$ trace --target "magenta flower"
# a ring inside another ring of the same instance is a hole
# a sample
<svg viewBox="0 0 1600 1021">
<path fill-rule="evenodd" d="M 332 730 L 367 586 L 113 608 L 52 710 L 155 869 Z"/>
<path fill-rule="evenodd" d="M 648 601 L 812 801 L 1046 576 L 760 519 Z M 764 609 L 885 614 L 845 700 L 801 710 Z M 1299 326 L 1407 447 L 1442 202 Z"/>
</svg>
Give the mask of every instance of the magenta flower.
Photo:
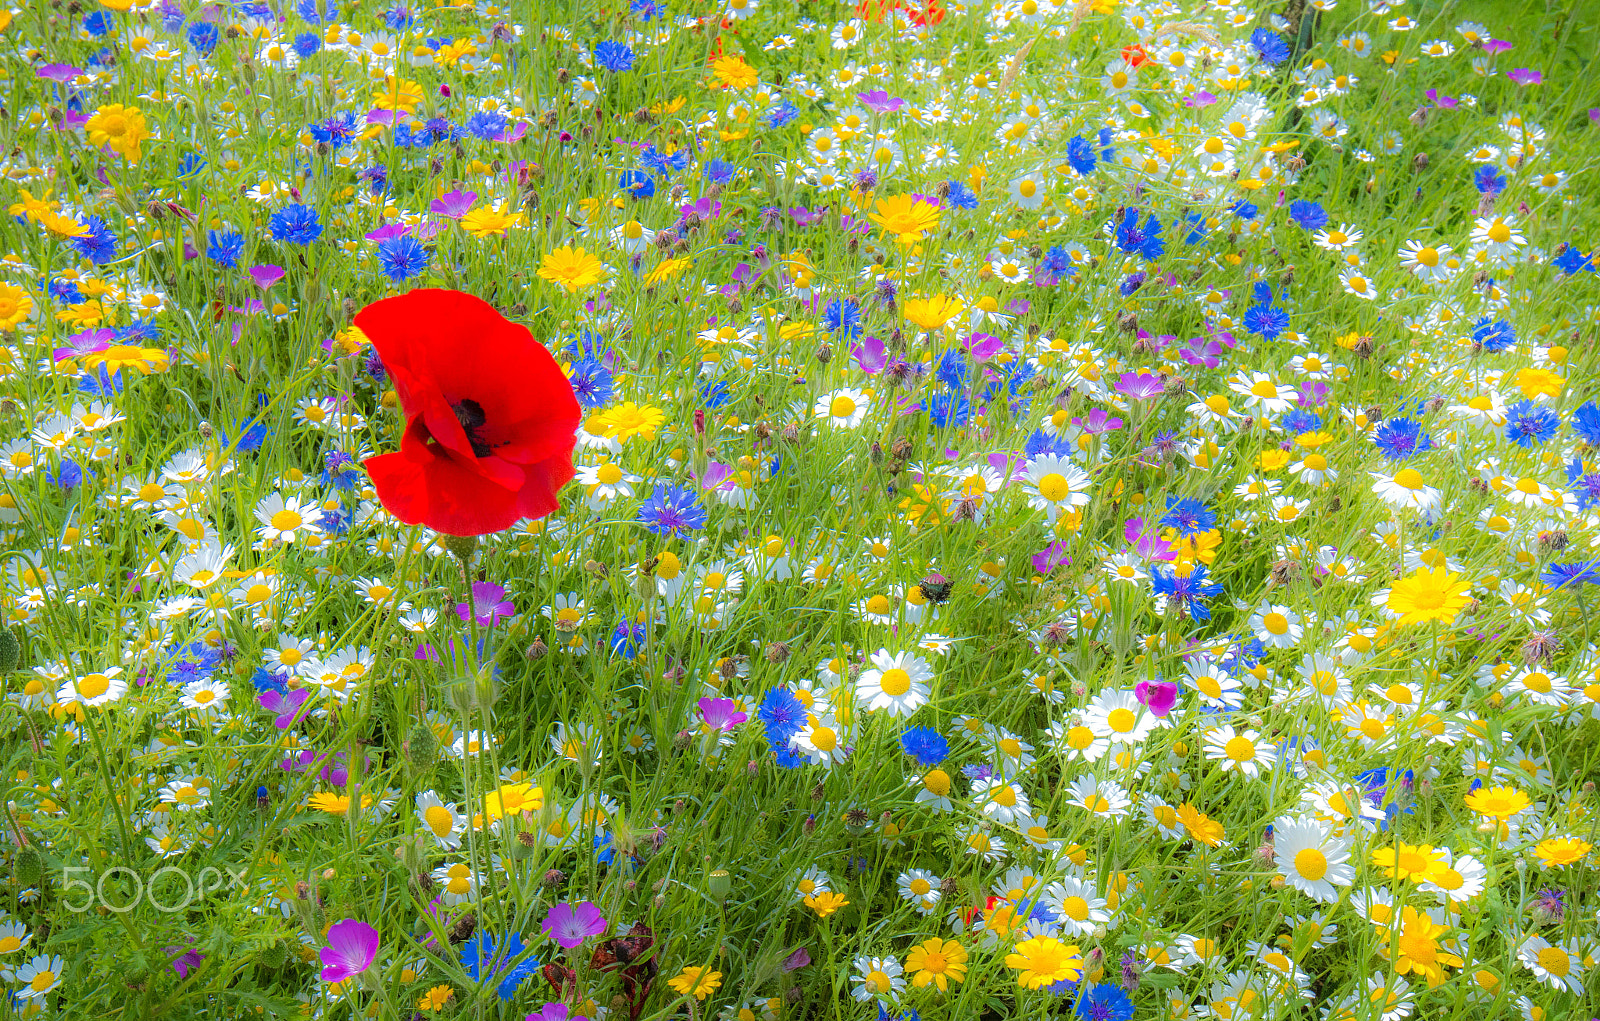
<svg viewBox="0 0 1600 1021">
<path fill-rule="evenodd" d="M 524 1021 L 588 1021 L 587 1017 L 580 1015 L 570 1015 L 569 1007 L 565 1004 L 560 1002 L 546 1002 L 539 1012 L 527 1014 Z"/>
<path fill-rule="evenodd" d="M 252 266 L 248 273 L 257 287 L 264 290 L 269 288 L 285 276 L 284 267 L 268 264 Z"/>
<path fill-rule="evenodd" d="M 1110 416 L 1104 409 L 1096 408 L 1086 417 L 1075 417 L 1071 420 L 1073 425 L 1081 429 L 1088 435 L 1100 435 L 1123 428 L 1124 421 L 1118 417 Z"/>
<path fill-rule="evenodd" d="M 190 971 L 198 967 L 205 960 L 205 955 L 196 950 L 181 946 L 167 946 L 163 952 L 168 955 L 174 955 L 169 963 L 181 980 L 188 978 Z M 194 939 L 190 937 L 188 942 L 193 943 Z"/>
<path fill-rule="evenodd" d="M 116 331 L 108 328 L 92 328 L 66 337 L 66 346 L 53 350 L 53 359 L 58 362 L 68 358 L 82 356 L 107 350 L 116 339 Z"/>
<path fill-rule="evenodd" d="M 1177 702 L 1179 687 L 1176 683 L 1165 681 L 1141 681 L 1136 684 L 1135 693 L 1137 700 L 1148 707 L 1157 717 L 1164 717 L 1170 712 Z"/>
<path fill-rule="evenodd" d="M 399 223 L 393 223 L 383 225 L 364 235 L 364 239 L 376 242 L 381 242 L 410 234 L 412 231 L 412 227 Z"/>
<path fill-rule="evenodd" d="M 1200 90 L 1185 98 L 1184 105 L 1191 108 L 1203 108 L 1218 102 L 1218 97 L 1208 91 Z"/>
<path fill-rule="evenodd" d="M 1513 48 L 1513 44 L 1508 41 L 1495 39 L 1490 39 L 1481 44 L 1484 51 L 1492 55 L 1508 51 Z"/>
<path fill-rule="evenodd" d="M 503 587 L 487 582 L 480 581 L 473 584 L 472 588 L 470 608 L 468 603 L 457 604 L 456 611 L 461 620 L 465 621 L 469 620 L 469 608 L 478 625 L 493 627 L 500 619 L 514 617 L 517 613 L 513 603 L 504 599 L 506 591 Z"/>
<path fill-rule="evenodd" d="M 431 203 L 429 209 L 434 214 L 453 219 L 458 219 L 470 210 L 478 197 L 476 192 L 456 189 L 442 195 Z"/>
<path fill-rule="evenodd" d="M 965 338 L 963 342 L 974 359 L 981 362 L 992 358 L 1004 348 L 1004 342 L 1001 338 L 983 333 L 975 333 Z"/>
<path fill-rule="evenodd" d="M 890 96 L 885 90 L 880 89 L 857 94 L 857 98 L 867 107 L 877 113 L 893 113 L 901 109 L 905 104 L 905 100 Z"/>
<path fill-rule="evenodd" d="M 258 703 L 264 709 L 275 714 L 274 724 L 277 729 L 286 729 L 294 725 L 302 715 L 310 693 L 309 688 L 301 688 L 284 693 L 271 689 L 258 694 Z"/>
<path fill-rule="evenodd" d="M 1525 86 L 1542 83 L 1542 74 L 1536 70 L 1519 68 L 1507 72 L 1507 77 L 1520 86 Z"/>
<path fill-rule="evenodd" d="M 1069 544 L 1064 540 L 1055 540 L 1048 545 L 1041 551 L 1031 557 L 1031 564 L 1039 574 L 1048 574 L 1057 567 L 1070 565 L 1072 561 L 1068 554 Z"/>
<path fill-rule="evenodd" d="M 883 341 L 879 337 L 868 335 L 860 344 L 851 346 L 851 353 L 858 367 L 869 376 L 877 375 L 887 364 L 887 352 Z"/>
<path fill-rule="evenodd" d="M 596 905 L 588 901 L 584 901 L 575 906 L 565 902 L 553 905 L 541 925 L 542 931 L 565 949 L 573 949 L 579 946 L 589 937 L 600 935 L 605 931 L 607 924 Z"/>
<path fill-rule="evenodd" d="M 728 731 L 749 719 L 745 713 L 737 711 L 737 704 L 734 699 L 720 698 L 702 698 L 697 702 L 697 706 L 706 724 L 715 730 Z"/>
<path fill-rule="evenodd" d="M 319 977 L 325 982 L 340 982 L 366 971 L 372 964 L 379 946 L 379 933 L 374 927 L 355 919 L 346 919 L 333 925 L 328 932 L 329 945 L 320 950 L 320 958 L 324 966 Z"/>
<path fill-rule="evenodd" d="M 1134 400 L 1143 400 L 1160 395 L 1164 388 L 1164 382 L 1159 375 L 1142 371 L 1123 373 L 1113 388 Z"/>
<path fill-rule="evenodd" d="M 85 73 L 84 69 L 68 64 L 57 63 L 39 66 L 36 70 L 37 77 L 62 84 L 66 83 Z"/>
</svg>

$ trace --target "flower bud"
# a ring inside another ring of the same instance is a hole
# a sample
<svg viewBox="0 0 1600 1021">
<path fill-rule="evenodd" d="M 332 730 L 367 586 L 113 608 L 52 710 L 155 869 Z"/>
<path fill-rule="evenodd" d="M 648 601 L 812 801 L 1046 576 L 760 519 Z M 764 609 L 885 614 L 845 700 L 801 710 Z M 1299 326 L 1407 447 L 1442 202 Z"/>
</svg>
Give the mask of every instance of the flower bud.
<svg viewBox="0 0 1600 1021">
<path fill-rule="evenodd" d="M 442 543 L 447 550 L 464 564 L 469 564 L 474 557 L 478 541 L 476 536 L 461 536 L 447 535 L 443 537 Z"/>
<path fill-rule="evenodd" d="M 10 628 L 0 627 L 0 675 L 12 672 L 20 665 L 21 657 L 21 645 L 17 636 Z"/>
<path fill-rule="evenodd" d="M 708 895 L 719 905 L 723 903 L 731 889 L 732 882 L 730 873 L 726 869 L 718 868 L 708 872 L 706 888 Z"/>
<path fill-rule="evenodd" d="M 437 738 L 432 729 L 424 723 L 420 722 L 413 726 L 408 734 L 403 747 L 407 762 L 415 769 L 422 770 L 430 768 L 436 760 Z"/>
</svg>

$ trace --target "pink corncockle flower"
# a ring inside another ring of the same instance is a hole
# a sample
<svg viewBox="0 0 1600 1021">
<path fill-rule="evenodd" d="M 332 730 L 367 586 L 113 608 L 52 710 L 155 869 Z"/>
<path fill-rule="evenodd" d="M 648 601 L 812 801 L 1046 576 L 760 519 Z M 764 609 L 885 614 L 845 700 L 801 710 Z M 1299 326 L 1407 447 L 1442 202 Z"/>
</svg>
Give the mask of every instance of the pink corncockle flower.
<svg viewBox="0 0 1600 1021">
<path fill-rule="evenodd" d="M 1185 98 L 1183 102 L 1186 107 L 1195 108 L 1203 108 L 1218 102 L 1218 97 L 1214 94 L 1204 90 L 1200 90 Z"/>
<path fill-rule="evenodd" d="M 1150 709 L 1157 717 L 1165 717 L 1176 704 L 1180 688 L 1175 682 L 1161 681 L 1139 681 L 1135 688 L 1136 699 Z"/>
<path fill-rule="evenodd" d="M 1165 383 L 1159 375 L 1146 372 L 1128 372 L 1121 375 L 1114 386 L 1115 390 L 1135 400 L 1143 400 L 1160 395 L 1164 390 Z"/>
<path fill-rule="evenodd" d="M 1457 108 L 1459 104 L 1459 100 L 1453 97 L 1442 95 L 1435 89 L 1428 89 L 1425 94 L 1428 99 L 1439 107 L 1445 109 L 1453 109 Z"/>
<path fill-rule="evenodd" d="M 808 966 L 813 962 L 806 947 L 800 947 L 791 953 L 785 960 L 782 966 L 782 971 L 786 973 Z"/>
<path fill-rule="evenodd" d="M 320 976 L 324 982 L 342 982 L 367 970 L 375 958 L 380 943 L 378 931 L 367 923 L 354 919 L 346 919 L 333 925 L 328 932 L 329 945 L 321 949 L 319 954 L 323 967 Z"/>
<path fill-rule="evenodd" d="M 963 343 L 973 358 L 980 362 L 988 360 L 998 354 L 1004 347 L 1004 340 L 995 336 L 983 333 L 974 333 L 964 339 Z"/>
<path fill-rule="evenodd" d="M 878 337 L 869 335 L 860 343 L 851 347 L 851 353 L 858 367 L 869 376 L 877 375 L 887 365 L 887 352 L 884 342 Z"/>
<path fill-rule="evenodd" d="M 61 63 L 41 65 L 36 70 L 37 77 L 55 82 L 59 84 L 65 84 L 85 73 L 84 69 L 73 65 Z"/>
<path fill-rule="evenodd" d="M 1121 429 L 1125 422 L 1119 417 L 1111 416 L 1104 409 L 1094 408 L 1087 417 L 1074 417 L 1071 421 L 1073 425 L 1079 428 L 1089 435 L 1102 435 L 1109 432 Z"/>
<path fill-rule="evenodd" d="M 391 126 L 400 120 L 401 114 L 396 110 L 371 109 L 365 116 L 365 122 L 369 125 Z"/>
<path fill-rule="evenodd" d="M 1175 552 L 1169 544 L 1160 538 L 1153 524 L 1148 526 L 1143 517 L 1131 517 L 1125 522 L 1124 537 L 1140 557 L 1148 561 L 1169 561 L 1175 558 Z"/>
<path fill-rule="evenodd" d="M 706 725 L 717 731 L 730 731 L 748 719 L 747 714 L 737 710 L 737 703 L 734 699 L 709 697 L 698 700 L 697 706 Z"/>
<path fill-rule="evenodd" d="M 513 603 L 504 599 L 506 591 L 503 587 L 487 582 L 480 581 L 473 584 L 471 597 L 470 610 L 479 625 L 493 627 L 501 618 L 510 618 L 516 616 L 516 609 Z M 464 621 L 468 621 L 469 603 L 461 603 L 456 606 L 457 615 Z"/>
<path fill-rule="evenodd" d="M 84 356 L 106 350 L 112 345 L 116 338 L 116 330 L 104 328 L 92 328 L 66 337 L 66 346 L 53 349 L 52 356 L 54 361 L 59 362 L 68 358 Z"/>
<path fill-rule="evenodd" d="M 1072 559 L 1068 554 L 1069 544 L 1064 540 L 1057 540 L 1052 542 L 1039 552 L 1031 557 L 1030 561 L 1037 573 L 1048 574 L 1056 568 L 1071 565 Z"/>
<path fill-rule="evenodd" d="M 476 192 L 457 189 L 446 193 L 433 200 L 428 210 L 437 215 L 452 219 L 458 219 L 470 211 L 478 197 Z"/>
<path fill-rule="evenodd" d="M 298 722 L 305 710 L 305 705 L 310 695 L 310 688 L 299 688 L 284 694 L 272 688 L 257 695 L 258 704 L 264 709 L 275 714 L 274 724 L 277 729 L 286 729 Z"/>
<path fill-rule="evenodd" d="M 205 960 L 205 955 L 196 950 L 180 946 L 167 946 L 163 952 L 169 955 L 174 955 L 169 963 L 181 980 L 187 979 L 190 971 L 198 967 Z M 194 942 L 191 936 L 190 943 Z"/>
<path fill-rule="evenodd" d="M 868 92 L 858 93 L 857 97 L 867 107 L 877 113 L 893 113 L 899 111 L 905 104 L 906 100 L 891 96 L 884 90 L 878 89 Z"/>
<path fill-rule="evenodd" d="M 542 931 L 565 949 L 573 949 L 583 944 L 586 939 L 604 933 L 608 923 L 601 915 L 599 908 L 591 902 L 585 901 L 575 905 L 563 902 L 552 906 L 541 924 Z"/>
<path fill-rule="evenodd" d="M 264 290 L 269 288 L 282 279 L 286 274 L 285 268 L 270 264 L 252 266 L 247 272 L 256 286 Z"/>
<path fill-rule="evenodd" d="M 380 242 L 407 235 L 412 233 L 412 228 L 404 224 L 394 223 L 383 225 L 364 235 L 365 240 Z"/>
<path fill-rule="evenodd" d="M 557 1002 L 546 1002 L 538 1012 L 525 1015 L 524 1021 L 589 1021 L 588 1017 L 581 1015 L 571 1015 L 569 1007 L 565 1003 Z"/>
<path fill-rule="evenodd" d="M 1481 44 L 1483 50 L 1492 55 L 1508 51 L 1513 48 L 1513 44 L 1508 41 L 1495 39 L 1490 39 Z"/>
<path fill-rule="evenodd" d="M 1542 75 L 1539 71 L 1525 68 L 1518 68 L 1508 72 L 1506 76 L 1520 86 L 1525 86 L 1543 83 Z"/>
</svg>

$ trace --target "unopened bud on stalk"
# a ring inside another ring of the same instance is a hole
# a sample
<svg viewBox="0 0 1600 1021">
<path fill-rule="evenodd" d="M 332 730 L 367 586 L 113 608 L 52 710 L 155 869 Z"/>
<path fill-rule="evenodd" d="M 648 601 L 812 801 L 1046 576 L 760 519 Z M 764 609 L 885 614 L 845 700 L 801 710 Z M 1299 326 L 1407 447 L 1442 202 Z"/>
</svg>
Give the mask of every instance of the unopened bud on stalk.
<svg viewBox="0 0 1600 1021">
<path fill-rule="evenodd" d="M 732 881 L 730 873 L 726 869 L 718 868 L 710 871 L 707 877 L 707 893 L 719 905 L 723 903 L 731 889 Z"/>
<path fill-rule="evenodd" d="M 474 557 L 478 541 L 477 536 L 461 536 L 447 535 L 442 538 L 442 543 L 448 552 L 449 552 L 464 564 L 469 564 Z"/>
</svg>

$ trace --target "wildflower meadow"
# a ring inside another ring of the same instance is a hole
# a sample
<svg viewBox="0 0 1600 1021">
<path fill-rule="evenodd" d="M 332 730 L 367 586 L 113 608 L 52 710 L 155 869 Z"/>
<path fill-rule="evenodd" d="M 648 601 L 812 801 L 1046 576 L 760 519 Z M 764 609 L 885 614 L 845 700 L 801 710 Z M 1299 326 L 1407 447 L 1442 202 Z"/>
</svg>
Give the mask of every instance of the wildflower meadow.
<svg viewBox="0 0 1600 1021">
<path fill-rule="evenodd" d="M 0 8 L 0 752 L 5 758 L 0 974 L 5 1016 L 80 1019 L 488 1019 L 520 1021 L 990 1021 L 1071 1016 L 1096 1021 L 1587 1021 L 1600 1006 L 1600 420 L 1600 9 L 1585 0 L 476 0 L 23 0 Z"/>
</svg>

